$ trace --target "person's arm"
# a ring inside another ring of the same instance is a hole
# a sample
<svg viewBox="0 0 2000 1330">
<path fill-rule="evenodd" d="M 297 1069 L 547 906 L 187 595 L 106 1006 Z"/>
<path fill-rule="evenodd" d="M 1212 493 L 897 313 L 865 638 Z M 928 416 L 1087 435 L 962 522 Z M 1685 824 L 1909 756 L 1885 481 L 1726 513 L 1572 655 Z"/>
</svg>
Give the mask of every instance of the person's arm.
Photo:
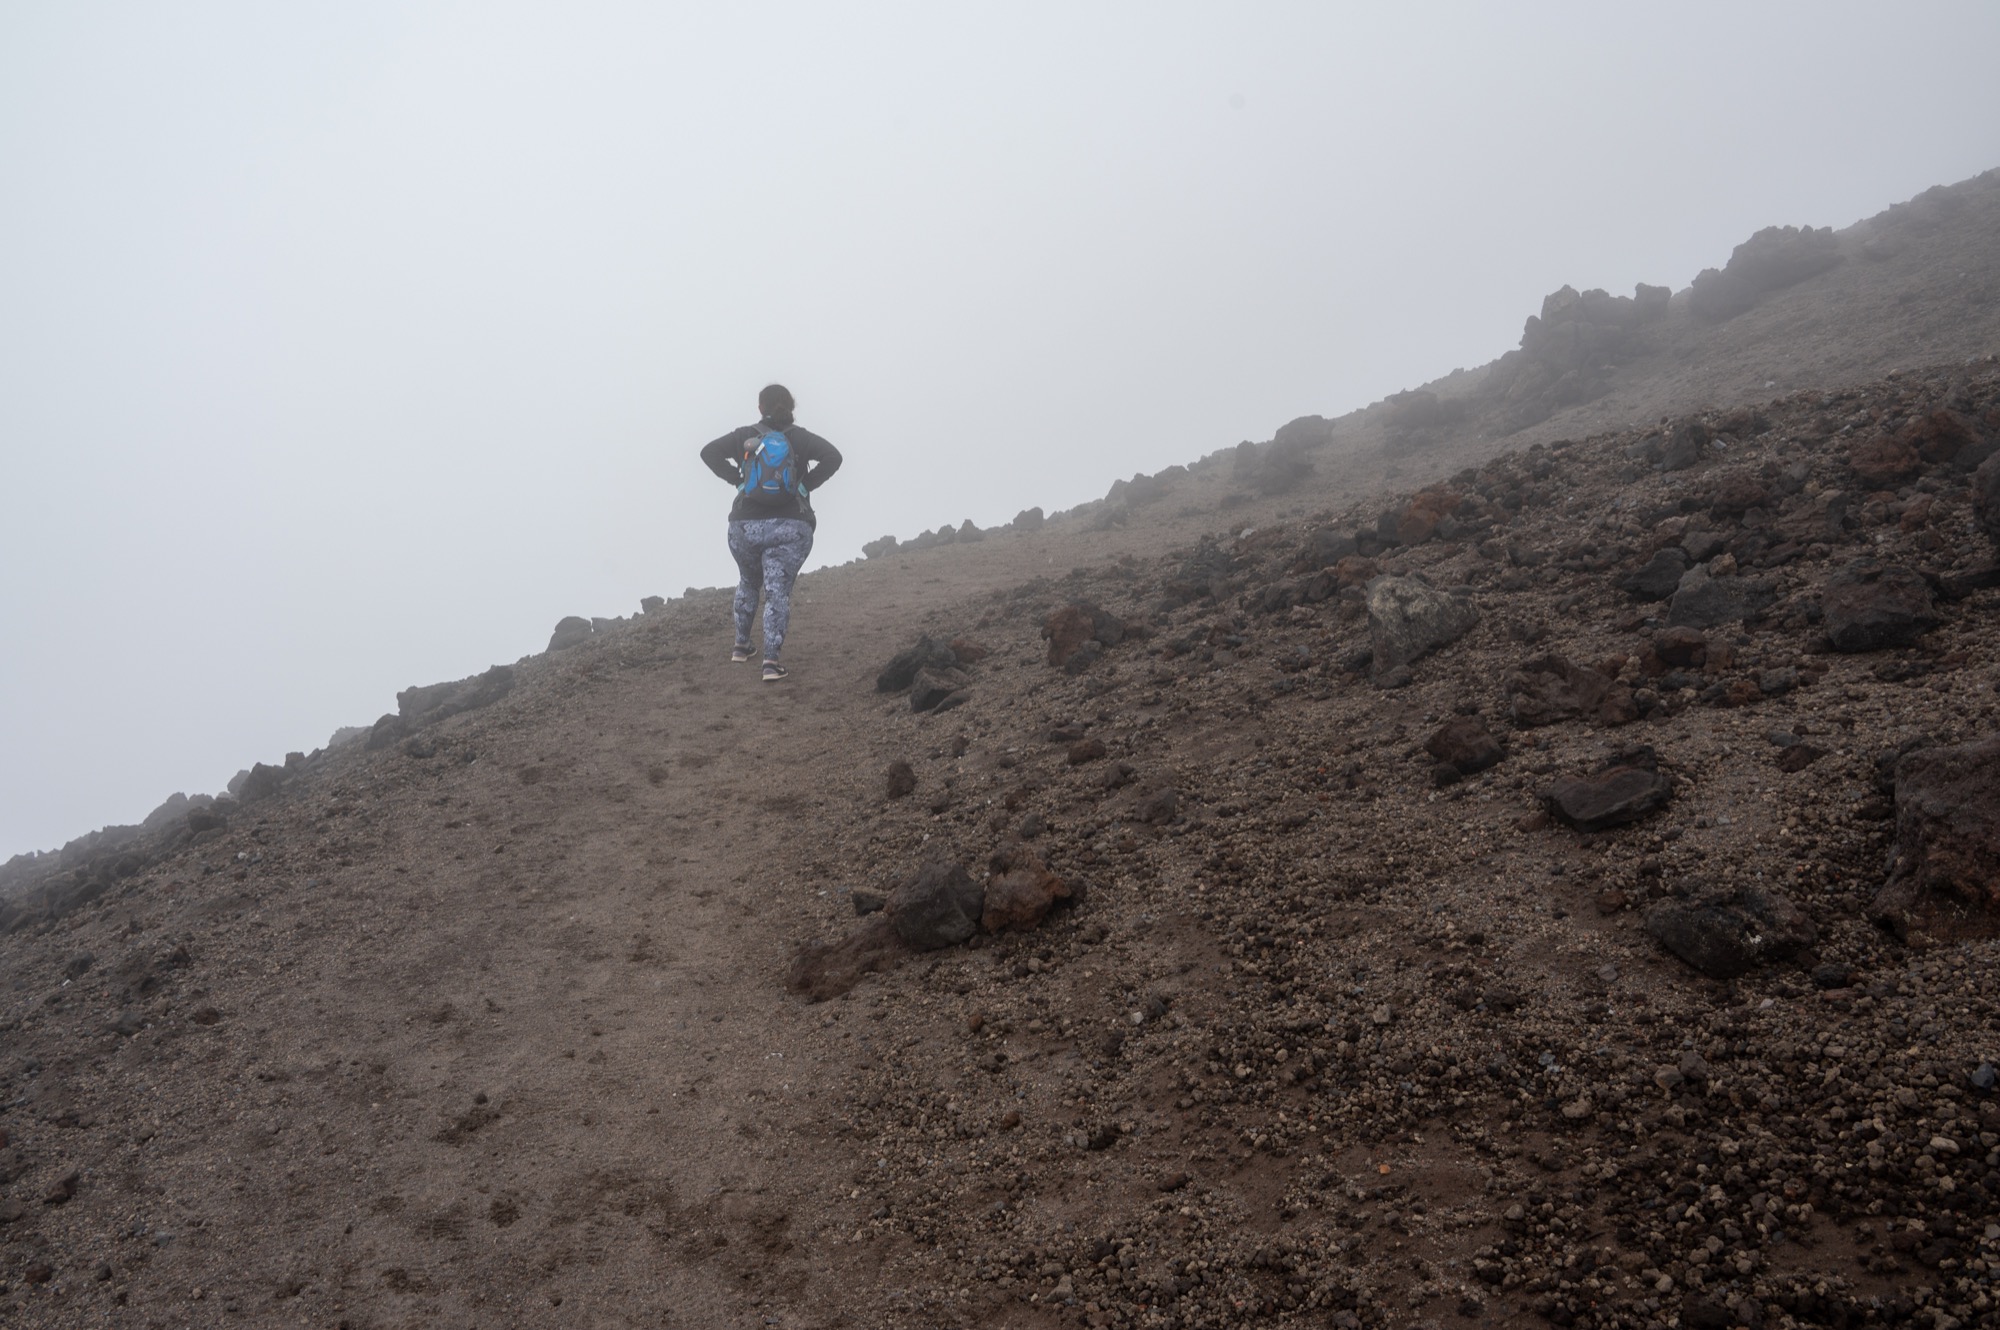
<svg viewBox="0 0 2000 1330">
<path fill-rule="evenodd" d="M 791 433 L 795 434 L 802 454 L 809 464 L 804 480 L 808 492 L 816 492 L 842 466 L 843 458 L 838 449 L 822 437 L 807 431 L 795 428 Z"/>
<path fill-rule="evenodd" d="M 701 460 L 715 475 L 734 486 L 741 484 L 739 460 L 741 445 L 750 430 L 746 428 L 739 428 L 703 446 L 700 454 Z"/>
</svg>

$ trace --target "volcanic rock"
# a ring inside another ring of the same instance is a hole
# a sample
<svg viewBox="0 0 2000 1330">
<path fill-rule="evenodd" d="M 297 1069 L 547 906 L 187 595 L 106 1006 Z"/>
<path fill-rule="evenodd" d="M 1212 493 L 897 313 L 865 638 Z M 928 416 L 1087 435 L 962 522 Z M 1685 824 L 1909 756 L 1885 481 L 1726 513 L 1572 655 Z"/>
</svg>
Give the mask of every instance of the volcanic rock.
<svg viewBox="0 0 2000 1330">
<path fill-rule="evenodd" d="M 1572 662 L 1557 654 L 1528 660 L 1507 687 L 1512 697 L 1512 718 L 1518 726 L 1529 727 L 1546 725 L 1585 716 L 1605 725 L 1621 725 L 1638 719 L 1639 712 L 1631 689 L 1595 669 Z"/>
<path fill-rule="evenodd" d="M 918 951 L 934 950 L 964 942 L 976 931 L 984 909 L 984 889 L 957 864 L 935 859 L 925 864 L 891 891 L 886 912 L 903 943 Z"/>
<path fill-rule="evenodd" d="M 1373 672 L 1379 677 L 1463 636 L 1479 622 L 1479 612 L 1469 599 L 1439 591 L 1418 578 L 1383 575 L 1368 582 L 1367 597 Z"/>
<path fill-rule="evenodd" d="M 1973 474 L 1973 491 L 1975 512 L 1983 530 L 1996 546 L 2000 546 L 2000 454 L 1996 454 L 1982 463 Z"/>
<path fill-rule="evenodd" d="M 1672 779 L 1659 772 L 1651 749 L 1640 748 L 1616 755 L 1595 772 L 1558 781 L 1542 798 L 1552 814 L 1581 831 L 1597 831 L 1632 822 L 1666 805 L 1673 795 Z"/>
<path fill-rule="evenodd" d="M 1482 718 L 1477 716 L 1466 716 L 1453 719 L 1434 732 L 1426 742 L 1426 751 L 1440 763 L 1448 766 L 1461 776 L 1474 774 L 1493 766 L 1504 758 L 1505 752 Z"/>
<path fill-rule="evenodd" d="M 918 671 L 911 683 L 909 696 L 911 711 L 921 712 L 948 709 L 945 705 L 948 699 L 965 689 L 970 680 L 963 672 L 950 668 L 925 668 Z"/>
<path fill-rule="evenodd" d="M 1461 497 L 1447 489 L 1434 487 L 1419 491 L 1398 515 L 1395 535 L 1398 542 L 1405 545 L 1421 544 L 1437 533 L 1440 525 L 1458 506 Z"/>
<path fill-rule="evenodd" d="M 456 715 L 489 706 L 508 694 L 515 684 L 514 670 L 511 666 L 495 665 L 479 675 L 431 685 L 411 687 L 397 693 L 398 717 L 403 723 L 402 734 Z M 370 735 L 370 747 L 376 746 L 374 736 Z"/>
<path fill-rule="evenodd" d="M 1664 600 L 1674 594 L 1688 568 L 1689 560 L 1684 550 L 1671 546 L 1657 550 L 1647 564 L 1621 578 L 1618 584 L 1620 589 L 1642 602 L 1654 602 Z"/>
<path fill-rule="evenodd" d="M 1821 595 L 1824 629 L 1827 641 L 1837 652 L 1860 652 L 1906 646 L 1939 624 L 1931 591 L 1922 575 L 1909 568 L 1858 558 L 1829 578 Z"/>
<path fill-rule="evenodd" d="M 1067 885 L 1047 868 L 1039 858 L 1021 845 L 1005 846 L 994 855 L 984 893 L 981 926 L 988 932 L 1031 928 L 1037 925 L 1058 900 L 1067 899 L 1071 893 Z"/>
<path fill-rule="evenodd" d="M 847 937 L 834 943 L 812 945 L 802 949 L 795 958 L 786 977 L 786 988 L 813 1003 L 822 1002 L 850 991 L 864 974 L 888 968 L 909 950 L 890 921 L 877 914 Z"/>
<path fill-rule="evenodd" d="M 1847 460 L 1862 488 L 1873 491 L 1892 490 L 1916 476 L 1922 469 L 1922 460 L 1914 447 L 1899 438 L 1883 435 L 1854 443 L 1849 451 Z"/>
<path fill-rule="evenodd" d="M 917 782 L 914 770 L 909 762 L 900 759 L 890 763 L 886 771 L 885 785 L 887 798 L 893 800 L 905 797 L 915 790 Z"/>
<path fill-rule="evenodd" d="M 1708 644 L 1706 636 L 1696 629 L 1685 627 L 1669 627 L 1656 634 L 1652 642 L 1652 651 L 1664 666 L 1679 669 L 1699 669 L 1707 662 Z"/>
<path fill-rule="evenodd" d="M 546 650 L 552 652 L 572 647 L 590 639 L 594 631 L 590 620 L 577 616 L 566 616 L 556 625 Z"/>
<path fill-rule="evenodd" d="M 1777 598 L 1777 588 L 1765 580 L 1733 576 L 1715 577 L 1706 566 L 1697 565 L 1685 574 L 1670 601 L 1669 624 L 1677 626 L 1710 628 L 1740 621 L 1769 607 Z"/>
<path fill-rule="evenodd" d="M 1766 961 L 1786 958 L 1817 941 L 1817 928 L 1789 899 L 1760 888 L 1698 901 L 1666 901 L 1647 912 L 1645 930 L 1679 959 L 1706 976 L 1724 980 L 1738 977 Z"/>
<path fill-rule="evenodd" d="M 894 656 L 877 675 L 875 687 L 878 692 L 896 692 L 911 686 L 922 669 L 951 669 L 959 663 L 956 654 L 948 647 L 926 635 L 919 638 L 917 643 Z"/>
<path fill-rule="evenodd" d="M 1876 921 L 1902 934 L 1945 901 L 1957 902 L 1983 914 L 1988 925 L 2000 925 L 2000 735 L 1957 746 L 1920 748 L 1903 756 L 1895 765 L 1896 838 L 1891 853 L 1888 879 L 1873 901 L 1870 912 Z"/>
</svg>

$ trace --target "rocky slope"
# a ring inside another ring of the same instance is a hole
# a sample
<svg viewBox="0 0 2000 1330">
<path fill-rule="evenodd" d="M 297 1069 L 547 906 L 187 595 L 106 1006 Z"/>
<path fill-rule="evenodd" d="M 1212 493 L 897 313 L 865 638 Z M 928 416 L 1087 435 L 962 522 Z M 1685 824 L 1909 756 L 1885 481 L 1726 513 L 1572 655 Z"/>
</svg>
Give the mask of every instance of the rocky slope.
<svg viewBox="0 0 2000 1330">
<path fill-rule="evenodd" d="M 1050 1326 L 1993 1324 L 2000 1257 L 2000 1100 L 1994 1093 L 2000 578 L 2000 367 L 1954 358 L 1860 384 L 1829 362 L 1824 384 L 1543 440 L 1570 412 L 1609 410 L 1618 386 L 1505 438 L 1472 438 L 1523 398 L 1483 397 L 1459 419 L 1390 426 L 1397 403 L 1133 482 L 1084 511 L 811 573 L 801 583 L 792 680 L 770 689 L 728 662 L 725 598 L 693 594 L 625 621 L 566 627 L 563 648 L 458 684 L 406 691 L 397 714 L 334 750 L 251 771 L 230 800 L 164 809 L 153 825 L 10 866 L 0 945 L 0 1305 L 23 1324 Z M 1711 339 L 1863 266 L 1849 258 L 1700 330 Z M 1648 337 L 1697 317 L 1678 295 Z M 1434 483 L 1383 489 L 1391 465 Z"/>
</svg>

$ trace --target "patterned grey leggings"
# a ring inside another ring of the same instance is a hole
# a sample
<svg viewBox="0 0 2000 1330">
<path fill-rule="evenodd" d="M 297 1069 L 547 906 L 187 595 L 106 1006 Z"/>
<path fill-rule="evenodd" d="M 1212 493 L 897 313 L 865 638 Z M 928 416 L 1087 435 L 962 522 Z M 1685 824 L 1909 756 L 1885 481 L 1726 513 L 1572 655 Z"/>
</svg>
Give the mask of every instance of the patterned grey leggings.
<svg viewBox="0 0 2000 1330">
<path fill-rule="evenodd" d="M 731 521 L 728 525 L 728 548 L 739 569 L 739 581 L 733 604 L 736 643 L 748 645 L 761 591 L 763 602 L 763 659 L 777 661 L 788 629 L 793 584 L 813 545 L 814 531 L 808 522 L 794 518 Z"/>
</svg>

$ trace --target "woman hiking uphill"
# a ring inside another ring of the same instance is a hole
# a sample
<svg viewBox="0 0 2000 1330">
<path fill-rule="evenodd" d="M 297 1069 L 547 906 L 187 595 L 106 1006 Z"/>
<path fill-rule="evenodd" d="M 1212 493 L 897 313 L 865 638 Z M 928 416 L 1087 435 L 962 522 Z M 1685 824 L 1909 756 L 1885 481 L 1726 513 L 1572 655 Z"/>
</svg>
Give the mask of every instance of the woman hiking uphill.
<svg viewBox="0 0 2000 1330">
<path fill-rule="evenodd" d="M 787 676 L 779 658 L 788 627 L 793 584 L 812 547 L 816 522 L 809 496 L 837 471 L 843 459 L 832 443 L 794 424 L 794 398 L 787 388 L 773 383 L 759 393 L 760 422 L 733 431 L 701 448 L 701 459 L 709 469 L 738 489 L 728 525 L 728 547 L 740 571 L 734 602 L 735 644 L 731 659 L 737 663 L 750 660 L 752 628 L 761 592 L 763 604 L 762 680 L 773 683 Z"/>
</svg>

